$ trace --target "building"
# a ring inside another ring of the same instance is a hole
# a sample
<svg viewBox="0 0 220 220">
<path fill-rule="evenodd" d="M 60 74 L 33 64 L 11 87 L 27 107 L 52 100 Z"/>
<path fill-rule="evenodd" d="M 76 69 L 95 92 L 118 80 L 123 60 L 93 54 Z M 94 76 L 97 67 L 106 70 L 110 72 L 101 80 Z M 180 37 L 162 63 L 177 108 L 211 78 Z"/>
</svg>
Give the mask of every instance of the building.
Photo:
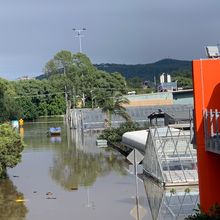
<svg viewBox="0 0 220 220">
<path fill-rule="evenodd" d="M 157 88 L 157 91 L 160 92 L 176 91 L 177 91 L 177 81 L 173 82 L 172 83 L 171 76 L 168 74 L 162 73 L 160 76 L 160 83 Z"/>
<path fill-rule="evenodd" d="M 189 89 L 187 90 L 172 91 L 166 92 L 150 93 L 146 94 L 134 95 L 135 94 L 126 95 L 125 97 L 129 100 L 129 104 L 124 105 L 125 107 L 129 107 L 146 106 L 165 105 L 169 105 L 178 104 L 182 105 L 183 104 L 187 104 L 193 105 L 193 89 Z"/>
<path fill-rule="evenodd" d="M 26 76 L 22 76 L 17 79 L 19 80 L 30 80 L 34 78 L 27 76 Z"/>
<path fill-rule="evenodd" d="M 220 174 L 219 170 L 220 166 L 220 128 L 219 124 L 220 104 L 219 98 L 220 90 L 220 59 L 202 59 L 198 60 L 193 60 L 193 73 L 194 95 L 194 110 L 195 118 L 194 122 L 195 126 L 195 135 L 197 151 L 198 163 L 199 184 L 200 194 L 200 203 L 202 210 L 208 212 L 210 208 L 216 204 L 220 205 Z"/>
</svg>

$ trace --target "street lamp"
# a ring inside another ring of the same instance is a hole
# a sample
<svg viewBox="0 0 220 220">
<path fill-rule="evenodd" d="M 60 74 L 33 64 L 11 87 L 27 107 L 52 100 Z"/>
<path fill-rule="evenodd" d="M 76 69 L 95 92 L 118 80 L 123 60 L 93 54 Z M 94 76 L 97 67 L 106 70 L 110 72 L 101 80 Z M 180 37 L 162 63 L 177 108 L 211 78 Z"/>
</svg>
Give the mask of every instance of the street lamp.
<svg viewBox="0 0 220 220">
<path fill-rule="evenodd" d="M 76 32 L 76 36 L 74 36 L 79 38 L 79 52 L 82 53 L 82 39 L 81 38 L 85 36 L 81 34 L 83 33 L 82 32 L 86 30 L 86 28 L 78 29 L 73 28 L 72 30 L 75 32 Z"/>
</svg>

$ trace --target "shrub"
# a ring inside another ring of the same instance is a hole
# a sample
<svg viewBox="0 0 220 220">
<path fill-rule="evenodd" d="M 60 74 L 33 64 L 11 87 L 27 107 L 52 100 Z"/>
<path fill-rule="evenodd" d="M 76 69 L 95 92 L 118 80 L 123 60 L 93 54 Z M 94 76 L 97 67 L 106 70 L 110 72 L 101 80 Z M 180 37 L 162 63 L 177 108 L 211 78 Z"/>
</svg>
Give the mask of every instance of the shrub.
<svg viewBox="0 0 220 220">
<path fill-rule="evenodd" d="M 196 211 L 195 214 L 188 216 L 190 217 L 185 218 L 185 220 L 220 220 L 220 206 L 217 204 L 215 204 L 215 205 L 211 207 L 208 213 L 204 213 L 201 209 L 199 205 L 198 207 L 199 208 L 194 211 Z"/>
<path fill-rule="evenodd" d="M 99 136 L 100 138 L 108 140 L 108 141 L 113 143 L 117 142 L 121 142 L 122 138 L 122 135 L 126 132 L 130 131 L 134 131 L 140 129 L 138 123 L 130 121 L 129 121 L 120 125 L 120 127 L 116 128 L 110 128 L 103 130 L 101 135 Z"/>
<path fill-rule="evenodd" d="M 7 167 L 11 167 L 11 168 L 17 165 L 17 163 L 21 161 L 21 153 L 24 147 L 24 145 L 19 134 L 12 128 L 10 124 L 6 123 L 1 125 L 0 126 L 0 177 L 2 177 L 6 175 L 6 169 Z"/>
</svg>

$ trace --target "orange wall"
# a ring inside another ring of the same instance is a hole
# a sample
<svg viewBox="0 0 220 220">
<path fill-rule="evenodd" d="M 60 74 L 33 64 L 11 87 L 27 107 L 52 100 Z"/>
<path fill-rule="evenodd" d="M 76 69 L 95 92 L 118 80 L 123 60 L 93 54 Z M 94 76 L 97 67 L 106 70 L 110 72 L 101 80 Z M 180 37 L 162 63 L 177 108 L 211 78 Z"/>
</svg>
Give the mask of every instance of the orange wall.
<svg viewBox="0 0 220 220">
<path fill-rule="evenodd" d="M 210 207 L 216 203 L 220 204 L 220 155 L 205 151 L 204 133 L 203 116 L 203 110 L 208 109 L 218 109 L 220 112 L 220 60 L 210 59 L 204 60 L 193 60 L 193 73 L 194 95 L 195 122 L 195 129 L 197 149 L 198 165 L 199 178 L 200 198 L 201 207 L 206 211 L 208 211 Z"/>
</svg>

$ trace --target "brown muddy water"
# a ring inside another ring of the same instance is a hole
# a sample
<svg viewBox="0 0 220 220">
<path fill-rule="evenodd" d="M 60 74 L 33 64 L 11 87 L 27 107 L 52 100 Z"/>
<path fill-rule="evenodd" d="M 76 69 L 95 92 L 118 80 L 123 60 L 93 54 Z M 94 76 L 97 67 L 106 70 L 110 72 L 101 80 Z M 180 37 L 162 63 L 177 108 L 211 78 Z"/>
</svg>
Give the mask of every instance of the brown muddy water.
<svg viewBox="0 0 220 220">
<path fill-rule="evenodd" d="M 124 157 L 114 150 L 110 148 L 100 148 L 96 147 L 96 142 L 97 133 L 93 132 L 87 132 L 83 135 L 79 132 L 67 128 L 62 119 L 57 119 L 46 119 L 32 123 L 25 123 L 24 128 L 19 131 L 23 137 L 26 145 L 22 155 L 22 161 L 14 168 L 8 170 L 9 179 L 0 181 L 0 220 L 104 220 L 130 220 L 135 219 L 140 220 L 163 219 L 183 219 L 183 216 L 191 212 L 197 203 L 198 195 L 198 190 L 191 190 L 190 199 L 182 189 L 180 195 L 180 199 L 173 195 L 152 183 L 151 181 L 138 179 L 138 188 L 136 184 L 135 177 L 128 170 L 128 163 Z M 60 126 L 63 130 L 61 136 L 51 137 L 47 136 L 48 128 L 55 126 Z M 186 206 L 178 203 L 187 197 Z M 172 205 L 171 209 L 168 205 Z"/>
</svg>

